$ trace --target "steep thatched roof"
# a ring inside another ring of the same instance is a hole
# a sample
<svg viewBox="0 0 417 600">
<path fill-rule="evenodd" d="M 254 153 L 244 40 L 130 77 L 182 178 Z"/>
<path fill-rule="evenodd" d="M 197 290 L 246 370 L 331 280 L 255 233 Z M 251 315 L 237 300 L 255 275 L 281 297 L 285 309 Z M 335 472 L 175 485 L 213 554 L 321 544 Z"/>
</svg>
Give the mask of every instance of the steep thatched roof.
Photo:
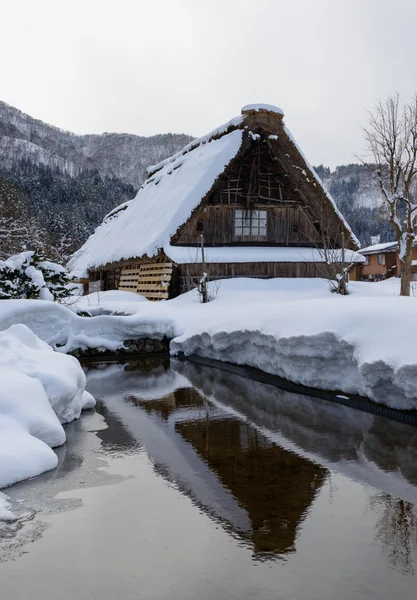
<svg viewBox="0 0 417 600">
<path fill-rule="evenodd" d="M 346 247 L 355 250 L 359 247 L 359 243 L 329 194 L 325 191 L 321 182 L 295 142 L 283 121 L 283 111 L 275 107 L 260 104 L 244 106 L 240 115 L 206 135 L 190 143 L 174 156 L 148 168 L 149 177 L 139 190 L 135 199 L 112 211 L 69 262 L 69 268 L 79 276 L 84 275 L 88 269 L 93 269 L 109 263 L 146 255 L 150 257 L 155 256 L 161 248 L 168 250 L 171 238 L 203 200 L 225 169 L 248 145 L 251 140 L 261 139 L 269 144 L 273 154 L 280 163 L 300 195 L 311 208 L 318 218 L 324 209 L 333 216 L 332 226 L 340 226 L 345 233 Z"/>
</svg>

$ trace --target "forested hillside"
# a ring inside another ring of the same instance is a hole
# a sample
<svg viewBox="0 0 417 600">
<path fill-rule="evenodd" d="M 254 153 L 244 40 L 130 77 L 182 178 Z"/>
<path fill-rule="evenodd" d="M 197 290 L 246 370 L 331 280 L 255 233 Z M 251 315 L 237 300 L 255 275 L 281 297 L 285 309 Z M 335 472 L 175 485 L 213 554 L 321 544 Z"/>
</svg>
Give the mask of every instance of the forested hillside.
<svg viewBox="0 0 417 600">
<path fill-rule="evenodd" d="M 101 221 L 105 214 L 119 204 L 134 197 L 145 176 L 145 170 L 148 165 L 157 162 L 178 151 L 191 140 L 190 136 L 170 133 L 146 137 L 129 134 L 75 135 L 39 121 L 0 101 L 0 241 L 2 254 L 6 254 L 34 244 L 47 246 L 49 254 L 54 253 L 63 260 L 83 243 L 88 236 Z"/>
<path fill-rule="evenodd" d="M 363 246 L 371 245 L 371 237 L 380 236 L 380 242 L 390 241 L 395 239 L 394 233 L 391 227 L 380 213 L 381 201 L 380 193 L 373 172 L 372 165 L 351 164 L 338 166 L 333 171 L 322 165 L 314 168 L 335 200 L 339 208 L 344 215 Z"/>
</svg>

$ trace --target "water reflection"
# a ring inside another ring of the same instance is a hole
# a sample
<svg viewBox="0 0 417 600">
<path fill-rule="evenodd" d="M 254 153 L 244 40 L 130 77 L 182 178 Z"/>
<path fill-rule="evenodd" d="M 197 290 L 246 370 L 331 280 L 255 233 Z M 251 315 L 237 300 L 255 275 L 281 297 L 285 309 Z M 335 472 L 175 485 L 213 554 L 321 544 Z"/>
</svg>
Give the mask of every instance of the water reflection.
<svg viewBox="0 0 417 600">
<path fill-rule="evenodd" d="M 410 503 L 398 498 L 394 498 L 386 494 L 375 494 L 371 500 L 371 507 L 380 514 L 377 524 L 377 529 L 376 540 L 382 547 L 391 566 L 396 569 L 406 574 L 414 574 L 415 570 L 414 564 L 417 551 L 417 516 L 415 507 Z"/>
<path fill-rule="evenodd" d="M 128 372 L 128 380 L 121 391 L 125 402 L 140 408 L 148 415 L 164 424 L 174 438 L 180 436 L 186 443 L 183 449 L 184 454 L 194 453 L 193 470 L 199 473 L 198 485 L 187 479 L 187 474 L 183 470 L 180 474 L 173 453 L 161 457 L 146 443 L 147 451 L 157 464 L 158 471 L 174 477 L 198 504 L 241 539 L 251 543 L 255 557 L 261 559 L 284 555 L 295 550 L 297 532 L 326 477 L 327 470 L 312 462 L 280 447 L 269 440 L 252 426 L 216 407 L 192 387 L 175 389 L 184 382 L 179 377 L 172 377 L 173 372 L 159 366 L 157 370 L 147 371 L 146 382 L 152 381 L 156 384 L 159 376 L 164 394 L 157 398 L 149 385 L 144 386 L 144 373 L 138 373 L 137 388 L 133 390 L 132 371 Z M 211 494 L 203 493 L 203 486 L 210 486 L 214 492 L 211 496 L 219 500 L 218 488 L 235 500 L 227 502 L 223 499 L 221 504 L 227 504 L 227 510 L 223 511 L 215 503 L 207 504 L 205 500 Z M 215 483 L 206 477 L 200 465 L 196 466 L 196 460 L 204 463 L 215 476 Z M 108 430 L 98 435 L 111 435 L 112 423 Z M 132 438 L 128 429 L 125 433 L 125 439 Z M 145 435 L 143 429 L 139 434 L 143 441 Z M 166 387 L 169 380 L 172 386 L 171 391 Z M 112 411 L 105 407 L 107 417 Z M 112 421 L 122 423 L 112 415 Z M 110 389 L 105 383 L 102 389 Z M 100 379 L 94 375 L 94 382 Z M 120 381 L 120 371 L 116 377 Z M 242 518 L 242 509 L 246 518 Z"/>
<path fill-rule="evenodd" d="M 228 373 L 191 364 L 174 361 L 173 368 L 184 375 L 208 398 L 240 413 L 267 434 L 269 438 L 276 439 L 299 452 L 328 467 L 382 490 L 370 498 L 370 508 L 378 514 L 375 537 L 376 542 L 381 546 L 391 566 L 404 573 L 414 574 L 417 549 L 417 515 L 416 511 L 417 489 L 417 429 L 382 418 L 323 401 L 294 394 Z"/>
<path fill-rule="evenodd" d="M 325 478 L 327 471 L 317 465 L 279 447 L 271 442 L 251 426 L 235 418 L 207 419 L 181 422 L 176 424 L 176 430 L 192 445 L 219 477 L 223 485 L 227 487 L 243 508 L 247 511 L 252 527 L 250 535 L 255 553 L 265 557 L 271 554 L 284 554 L 295 551 L 295 541 L 297 531 Z"/>
<path fill-rule="evenodd" d="M 156 471 L 172 482 L 231 534 L 252 548 L 255 558 L 262 560 L 288 556 L 295 552 L 302 525 L 329 475 L 329 469 L 339 472 L 356 481 L 371 485 L 380 492 L 370 495 L 369 505 L 376 518 L 375 541 L 383 550 L 391 566 L 404 573 L 413 573 L 416 554 L 416 522 L 415 509 L 417 473 L 414 467 L 417 457 L 417 429 L 326 402 L 296 395 L 228 373 L 187 363 L 151 360 L 144 367 L 139 363 L 126 369 L 121 364 L 88 371 L 88 386 L 91 392 L 102 399 L 99 408 L 108 420 L 109 429 L 99 434 L 106 447 L 129 451 L 144 445 Z"/>
<path fill-rule="evenodd" d="M 124 425 L 122 420 L 116 416 L 113 412 L 108 409 L 104 403 L 99 401 L 97 405 L 96 410 L 103 416 L 108 427 L 107 428 L 97 432 L 97 437 L 101 440 L 102 444 L 101 448 L 104 452 L 108 452 L 115 456 L 125 454 L 129 454 L 137 452 L 142 448 L 140 441 L 135 438 Z"/>
<path fill-rule="evenodd" d="M 171 364 L 175 370 L 183 375 L 208 398 L 241 415 L 263 431 L 272 439 L 324 465 L 381 489 L 384 493 L 402 494 L 410 502 L 417 504 L 417 428 L 398 423 L 376 416 L 324 401 L 280 390 L 272 386 L 243 378 L 233 374 L 192 364 L 176 361 Z"/>
</svg>

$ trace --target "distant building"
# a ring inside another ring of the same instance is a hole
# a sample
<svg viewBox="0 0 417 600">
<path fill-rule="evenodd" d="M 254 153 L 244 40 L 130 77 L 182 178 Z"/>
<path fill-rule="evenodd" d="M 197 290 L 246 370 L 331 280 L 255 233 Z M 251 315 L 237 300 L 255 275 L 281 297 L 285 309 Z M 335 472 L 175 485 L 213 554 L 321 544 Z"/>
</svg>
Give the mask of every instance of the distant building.
<svg viewBox="0 0 417 600">
<path fill-rule="evenodd" d="M 355 264 L 350 271 L 350 279 L 354 280 L 371 281 L 380 281 L 391 277 L 400 275 L 400 264 L 398 246 L 398 242 L 387 242 L 389 243 L 374 244 L 359 251 L 365 258 L 365 263 L 361 265 Z M 412 280 L 417 281 L 417 246 L 412 249 Z"/>
<path fill-rule="evenodd" d="M 79 251 L 72 258 L 68 266 L 77 278 L 89 278 L 90 288 L 109 289 L 119 288 L 138 292 L 153 300 L 171 297 L 196 286 L 202 275 L 202 240 L 205 248 L 204 263 L 209 279 L 237 277 L 330 277 L 335 275 L 329 263 L 340 263 L 341 249 L 344 244 L 346 263 L 359 263 L 364 260 L 358 252 L 359 242 L 284 124 L 282 110 L 268 105 L 249 105 L 243 108 L 240 115 L 207 135 L 188 144 L 182 151 L 154 166 L 148 168 L 148 177 L 135 198 L 112 211 Z M 332 252 L 325 256 L 324 248 Z"/>
</svg>

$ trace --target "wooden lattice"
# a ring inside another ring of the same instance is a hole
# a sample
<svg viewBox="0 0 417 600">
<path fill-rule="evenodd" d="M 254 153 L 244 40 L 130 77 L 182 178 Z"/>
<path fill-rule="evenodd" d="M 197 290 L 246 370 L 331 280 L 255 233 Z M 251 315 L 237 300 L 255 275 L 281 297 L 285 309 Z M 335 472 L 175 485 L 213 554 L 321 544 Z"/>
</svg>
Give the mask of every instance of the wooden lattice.
<svg viewBox="0 0 417 600">
<path fill-rule="evenodd" d="M 168 291 L 172 276 L 172 263 L 155 263 L 141 265 L 137 288 L 137 292 L 146 297 L 147 299 L 156 301 L 168 298 Z"/>
<path fill-rule="evenodd" d="M 140 271 L 140 267 L 135 268 L 127 267 L 123 267 L 121 271 L 119 286 L 118 290 L 125 291 L 137 292 L 137 287 Z"/>
<path fill-rule="evenodd" d="M 168 291 L 172 276 L 172 263 L 152 263 L 150 264 L 144 264 L 137 268 L 123 267 L 121 273 L 119 286 L 119 290 L 136 292 L 144 296 L 149 300 L 156 301 L 168 298 Z"/>
</svg>

